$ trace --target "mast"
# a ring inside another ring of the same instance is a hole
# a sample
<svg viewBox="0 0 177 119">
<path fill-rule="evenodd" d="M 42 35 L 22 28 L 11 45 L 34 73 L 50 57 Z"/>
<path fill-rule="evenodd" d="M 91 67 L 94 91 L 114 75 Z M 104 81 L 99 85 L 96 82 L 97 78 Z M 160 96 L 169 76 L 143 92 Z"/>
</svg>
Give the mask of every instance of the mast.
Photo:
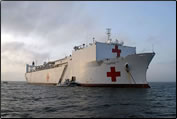
<svg viewBox="0 0 177 119">
<path fill-rule="evenodd" d="M 111 29 L 109 28 L 106 29 L 107 31 L 108 38 L 107 41 L 109 44 L 111 41 L 110 37 L 111 35 Z"/>
</svg>

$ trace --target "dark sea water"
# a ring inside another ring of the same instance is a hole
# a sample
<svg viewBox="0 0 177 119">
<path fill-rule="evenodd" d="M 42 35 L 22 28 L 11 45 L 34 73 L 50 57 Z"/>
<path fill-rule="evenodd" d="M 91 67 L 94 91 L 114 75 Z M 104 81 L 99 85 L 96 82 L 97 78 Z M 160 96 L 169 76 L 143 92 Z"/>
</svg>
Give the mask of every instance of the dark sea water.
<svg viewBox="0 0 177 119">
<path fill-rule="evenodd" d="M 104 118 L 109 117 L 113 118 L 116 117 L 131 118 L 152 117 L 156 118 L 171 117 L 176 118 L 176 83 L 150 83 L 151 89 L 136 89 L 128 88 L 130 89 L 120 88 L 107 88 L 73 87 L 62 87 L 38 85 L 32 85 L 25 82 L 10 82 L 6 84 L 1 83 L 1 118 L 10 118 L 21 117 L 25 118 L 34 117 L 46 117 L 63 118 L 69 117 L 76 118 L 87 117 L 91 118 L 91 117 L 95 118 L 99 117 Z"/>
</svg>

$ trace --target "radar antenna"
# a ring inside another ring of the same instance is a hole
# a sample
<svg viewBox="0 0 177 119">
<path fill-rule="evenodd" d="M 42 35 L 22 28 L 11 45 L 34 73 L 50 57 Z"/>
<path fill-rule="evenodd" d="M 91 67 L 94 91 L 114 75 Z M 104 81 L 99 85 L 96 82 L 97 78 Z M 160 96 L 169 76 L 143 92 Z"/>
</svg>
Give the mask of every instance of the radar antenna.
<svg viewBox="0 0 177 119">
<path fill-rule="evenodd" d="M 107 30 L 108 40 L 106 41 L 111 42 L 110 35 L 111 37 L 111 29 L 109 28 L 105 29 Z"/>
</svg>

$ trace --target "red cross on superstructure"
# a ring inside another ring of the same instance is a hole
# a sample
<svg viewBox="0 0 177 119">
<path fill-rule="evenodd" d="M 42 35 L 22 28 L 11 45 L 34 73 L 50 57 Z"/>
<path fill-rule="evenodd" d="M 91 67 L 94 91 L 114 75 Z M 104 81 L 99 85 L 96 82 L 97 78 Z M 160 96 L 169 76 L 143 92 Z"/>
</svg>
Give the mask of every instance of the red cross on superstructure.
<svg viewBox="0 0 177 119">
<path fill-rule="evenodd" d="M 120 57 L 121 50 L 119 48 L 118 50 L 118 45 L 115 45 L 115 49 L 112 49 L 113 54 L 114 53 L 117 53 L 117 57 Z"/>
<path fill-rule="evenodd" d="M 111 68 L 111 72 L 107 72 L 107 77 L 111 77 L 112 82 L 116 82 L 116 77 L 119 76 L 119 78 L 121 74 L 119 73 L 121 72 L 116 72 L 115 69 L 115 67 L 111 67 L 110 70 Z"/>
</svg>

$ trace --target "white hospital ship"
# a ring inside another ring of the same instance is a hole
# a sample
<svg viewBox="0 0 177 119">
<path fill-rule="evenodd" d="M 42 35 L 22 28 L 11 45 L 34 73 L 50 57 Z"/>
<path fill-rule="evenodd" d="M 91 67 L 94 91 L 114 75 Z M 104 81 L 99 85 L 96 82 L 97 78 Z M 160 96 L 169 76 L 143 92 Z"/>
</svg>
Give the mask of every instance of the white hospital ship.
<svg viewBox="0 0 177 119">
<path fill-rule="evenodd" d="M 96 86 L 105 87 L 126 87 L 149 88 L 149 86 L 146 77 L 146 73 L 149 65 L 151 61 L 155 54 L 154 52 L 136 54 L 136 47 L 124 46 L 123 43 L 124 42 L 120 43 L 116 40 L 114 43 L 110 38 L 110 29 L 107 29 L 108 39 L 106 42 L 94 42 L 89 44 L 88 46 L 84 44 L 79 46 L 74 46 L 74 50 L 70 56 L 54 61 L 47 62 L 42 65 L 37 66 L 33 63 L 32 65 L 26 64 L 26 71 L 25 76 L 28 83 L 39 84 L 50 84 L 60 86 L 68 84 L 72 84 L 73 82 L 78 85 L 83 86 L 98 87 Z"/>
</svg>

